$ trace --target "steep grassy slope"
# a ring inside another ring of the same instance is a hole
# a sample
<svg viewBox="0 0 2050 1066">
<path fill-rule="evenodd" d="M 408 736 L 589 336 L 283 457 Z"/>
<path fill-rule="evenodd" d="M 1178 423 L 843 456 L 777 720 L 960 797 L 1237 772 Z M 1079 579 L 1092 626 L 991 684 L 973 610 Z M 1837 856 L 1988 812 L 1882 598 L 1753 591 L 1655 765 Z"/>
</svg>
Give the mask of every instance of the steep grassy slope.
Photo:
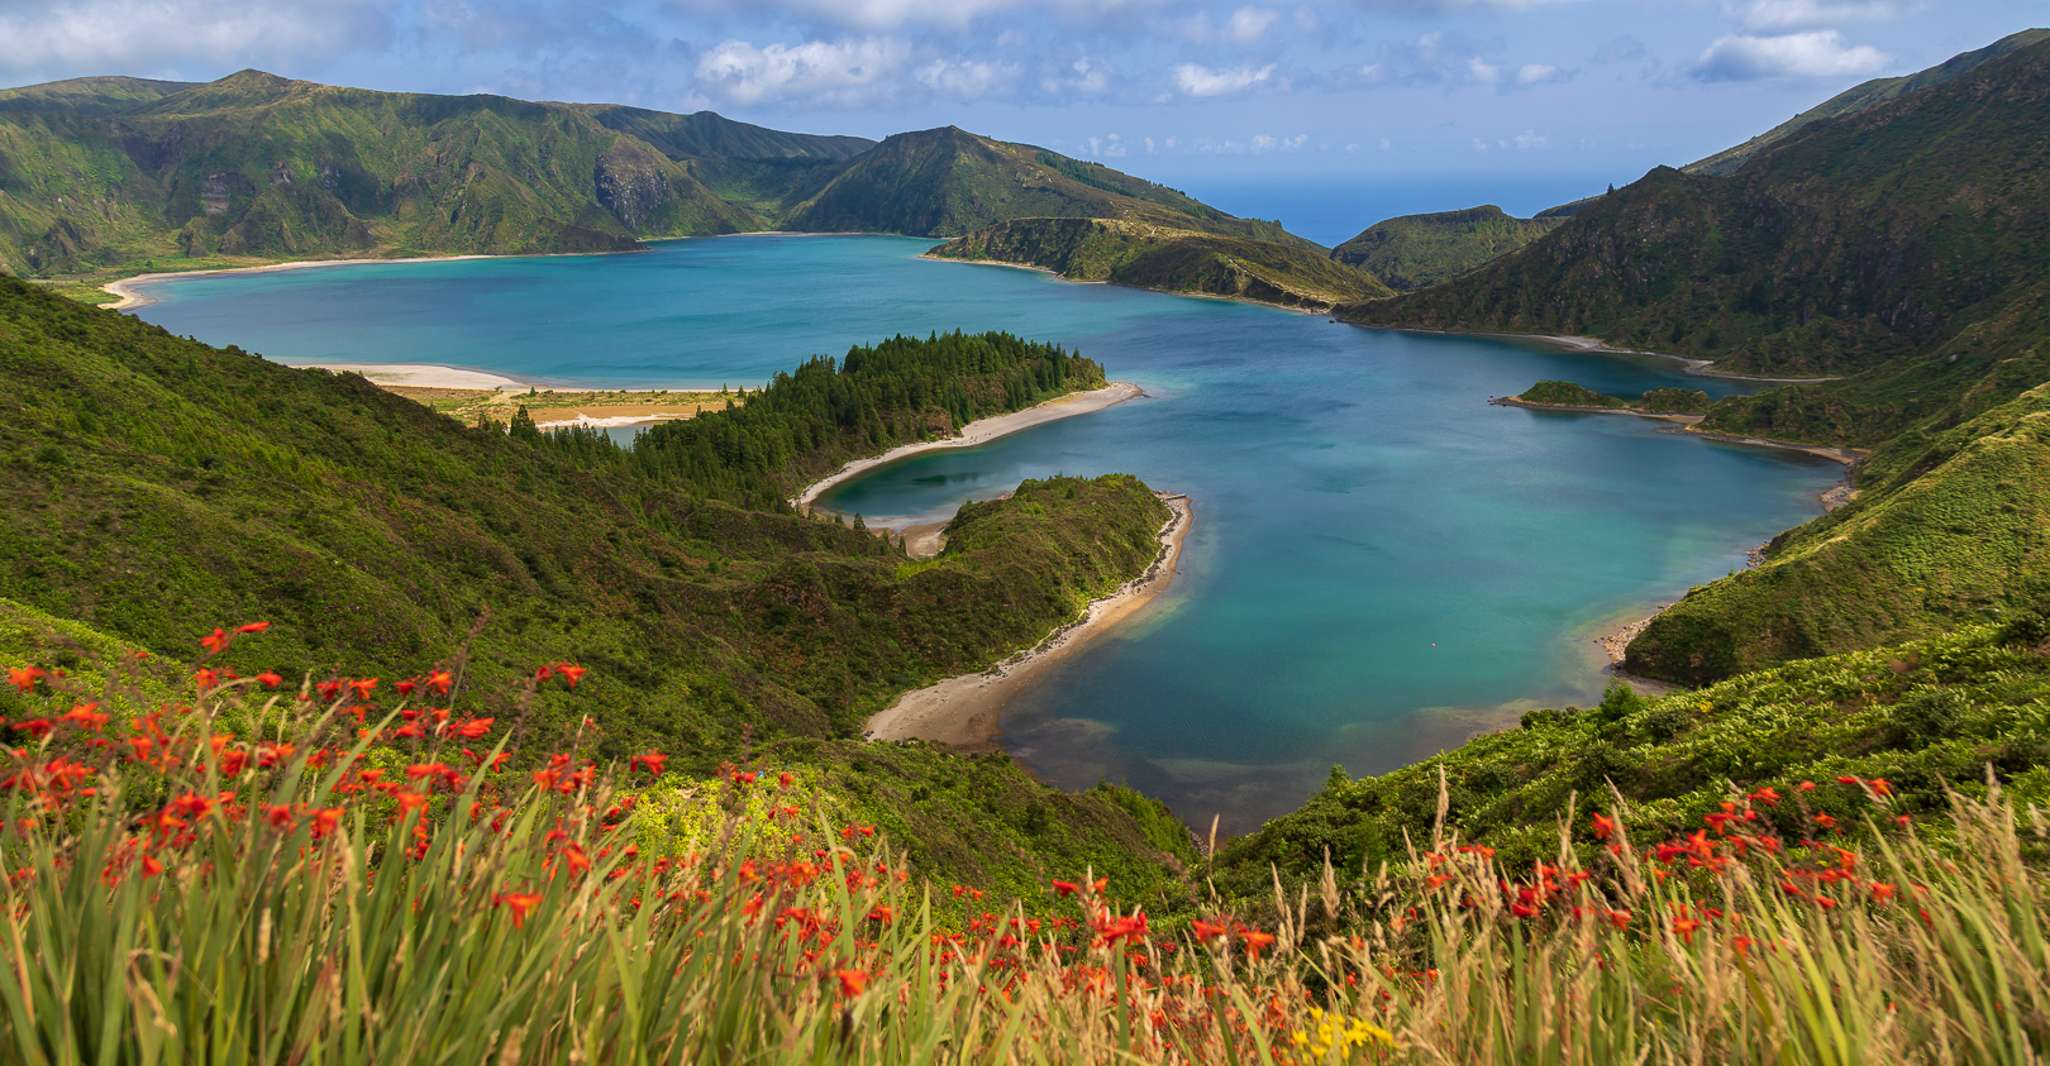
<svg viewBox="0 0 2050 1066">
<path fill-rule="evenodd" d="M 608 128 L 634 136 L 673 159 L 683 161 L 692 174 L 722 198 L 754 215 L 766 226 L 779 226 L 792 206 L 805 200 L 846 166 L 847 162 L 873 148 L 877 142 L 862 137 L 792 134 L 734 121 L 708 111 L 684 115 L 611 105 L 599 105 L 582 108 Z"/>
<path fill-rule="evenodd" d="M 786 513 L 752 512 L 704 498 L 684 479 L 593 462 L 580 448 L 496 429 L 469 429 L 353 377 L 293 369 L 175 338 L 125 316 L 83 308 L 10 279 L 0 279 L 0 481 L 13 504 L 0 519 L 0 584 L 12 600 L 157 652 L 183 658 L 212 625 L 260 617 L 278 624 L 260 645 L 232 651 L 224 664 L 239 670 L 406 676 L 438 662 L 460 664 L 466 689 L 543 745 L 573 727 L 584 711 L 549 692 L 526 698 L 519 681 L 536 663 L 575 659 L 592 669 L 580 699 L 597 709 L 601 751 L 616 758 L 657 745 L 701 772 L 778 738 L 799 738 L 821 763 L 854 758 L 839 741 L 898 691 L 987 663 L 1038 638 L 1150 563 L 1166 508 L 1130 477 L 1027 482 L 1010 501 L 963 518 L 982 528 L 934 561 L 913 564 L 875 537 Z M 1006 818 L 1057 803 L 1013 769 L 946 770 L 1006 791 Z M 910 789 L 931 770 L 920 754 L 874 755 L 874 790 Z M 1029 823 L 1059 833 L 1043 809 Z"/>
<path fill-rule="evenodd" d="M 955 239 L 928 254 L 942 258 L 989 260 L 1043 267 L 1075 281 L 1105 281 L 1146 288 L 1249 299 L 1295 307 L 1326 308 L 1339 303 L 1385 295 L 1390 291 L 1372 276 L 1295 245 L 1219 235 L 1135 221 L 1089 218 L 1034 218 L 1001 223 Z"/>
<path fill-rule="evenodd" d="M 1989 62 L 2050 39 L 2050 29 L 2031 29 L 2012 34 L 1984 48 L 1963 53 L 1936 66 L 1911 75 L 1875 79 L 1860 84 L 1739 145 L 1717 153 L 1682 168 L 1691 173 L 1732 174 L 1746 162 L 1811 123 L 1826 119 L 1849 116 L 1922 90 L 1943 85 Z"/>
<path fill-rule="evenodd" d="M 1397 291 L 1409 291 L 1442 282 L 1530 244 L 1565 220 L 1563 216 L 1517 220 L 1492 204 L 1463 210 L 1396 217 L 1379 222 L 1333 249 L 1331 258 L 1367 271 Z"/>
<path fill-rule="evenodd" d="M 1781 661 L 1934 634 L 1990 618 L 2039 598 L 2050 585 L 2050 494 L 2043 491 L 2050 468 L 2050 386 L 2041 386 L 1940 434 L 1907 434 L 1876 452 L 1864 466 L 1854 502 L 1775 539 L 1764 564 L 1701 587 L 1660 615 L 1629 647 L 1626 668 L 1646 675 L 1697 684 Z"/>
<path fill-rule="evenodd" d="M 1036 147 L 993 140 L 952 127 L 894 135 L 855 161 L 791 214 L 785 226 L 792 230 L 885 232 L 954 237 L 1011 219 L 1045 217 L 1122 219 L 1315 248 L 1311 243 L 1289 235 L 1277 223 L 1235 218 L 1163 186 Z"/>
<path fill-rule="evenodd" d="M 1722 369 L 1769 375 L 1846 374 L 1940 345 L 1967 323 L 1993 316 L 2050 272 L 2050 46 L 2049 41 L 2029 46 L 1923 90 L 1842 117 L 1811 122 L 1727 177 L 1663 169 L 1582 209 L 1552 233 L 1523 250 L 1447 283 L 1400 297 L 1347 309 L 1348 318 L 1370 324 L 1591 334 L 1618 344 L 1713 358 Z"/>
<path fill-rule="evenodd" d="M 382 251 L 491 252 L 599 250 L 633 247 L 637 236 L 727 232 L 756 225 L 757 218 L 712 193 L 682 164 L 636 138 L 611 130 L 580 109 L 487 96 L 451 97 L 373 92 L 318 85 L 247 71 L 213 82 L 160 93 L 134 92 L 124 106 L 109 106 L 103 87 L 86 97 L 92 106 L 66 106 L 80 94 L 48 89 L 16 97 L 37 105 L 0 109 L 0 263 L 16 271 L 75 271 L 156 256 L 213 254 L 281 256 Z"/>
<path fill-rule="evenodd" d="M 1558 820 L 1574 810 L 1579 828 L 1590 810 L 1614 810 L 1612 787 L 1631 804 L 1630 832 L 1638 844 L 1688 832 L 1725 800 L 1768 786 L 1782 796 L 1757 829 L 1798 839 L 1811 833 L 1804 811 L 1818 805 L 1840 812 L 1861 807 L 1863 787 L 1838 783 L 1838 777 L 1881 778 L 1898 795 L 1893 810 L 1918 815 L 1942 812 L 1945 788 L 1982 789 L 1988 764 L 2024 798 L 2050 796 L 2050 663 L 2043 615 L 2030 613 L 2005 629 L 1985 625 L 1931 640 L 1801 662 L 1738 677 L 1703 690 L 1647 700 L 1618 687 L 1596 708 L 1532 712 L 1514 729 L 1476 739 L 1433 759 L 1382 775 L 1352 779 L 1336 771 L 1327 787 L 1302 808 L 1223 848 L 1216 877 L 1231 895 L 1254 898 L 1271 893 L 1270 865 L 1300 881 L 1315 876 L 1327 847 L 1339 871 L 1407 857 L 1406 841 L 1425 842 L 1438 810 L 1441 771 L 1449 790 L 1447 821 L 1464 839 L 1499 848 L 1505 868 L 1517 869 L 1558 855 Z"/>
</svg>

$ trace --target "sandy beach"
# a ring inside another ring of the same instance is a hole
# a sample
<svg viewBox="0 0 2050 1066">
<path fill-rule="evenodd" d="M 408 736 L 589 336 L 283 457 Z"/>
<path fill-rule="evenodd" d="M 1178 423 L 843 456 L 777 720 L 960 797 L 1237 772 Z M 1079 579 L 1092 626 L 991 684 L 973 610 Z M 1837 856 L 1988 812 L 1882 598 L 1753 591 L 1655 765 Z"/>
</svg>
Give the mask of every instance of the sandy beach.
<svg viewBox="0 0 2050 1066">
<path fill-rule="evenodd" d="M 1087 392 L 1065 394 L 1026 409 L 971 422 L 953 437 L 902 445 L 875 457 L 850 462 L 833 474 L 809 486 L 789 501 L 797 510 L 809 512 L 818 497 L 835 486 L 876 468 L 928 451 L 972 447 L 1042 424 L 1102 410 L 1145 394 L 1136 384 L 1114 381 L 1105 387 Z"/>
<path fill-rule="evenodd" d="M 296 261 L 249 266 L 185 271 L 146 273 L 105 283 L 100 288 L 118 298 L 116 302 L 100 305 L 110 310 L 126 310 L 154 303 L 153 299 L 138 290 L 139 286 L 154 282 L 191 277 L 266 273 L 305 269 L 368 264 L 394 264 L 451 261 L 510 257 L 478 254 L 433 256 L 398 258 L 358 258 Z M 610 254 L 606 253 L 570 253 L 575 254 Z"/>
<path fill-rule="evenodd" d="M 894 704 L 870 718 L 864 732 L 868 739 L 882 741 L 921 739 L 960 750 L 986 750 L 993 747 L 1003 707 L 1050 665 L 1144 609 L 1169 587 L 1179 562 L 1184 541 L 1193 522 L 1193 510 L 1187 496 L 1161 496 L 1174 513 L 1160 531 L 1160 553 L 1146 572 L 1110 595 L 1092 602 L 1079 620 L 1054 632 L 1034 648 L 1017 654 L 987 671 L 949 678 L 934 685 L 904 694 Z"/>
</svg>

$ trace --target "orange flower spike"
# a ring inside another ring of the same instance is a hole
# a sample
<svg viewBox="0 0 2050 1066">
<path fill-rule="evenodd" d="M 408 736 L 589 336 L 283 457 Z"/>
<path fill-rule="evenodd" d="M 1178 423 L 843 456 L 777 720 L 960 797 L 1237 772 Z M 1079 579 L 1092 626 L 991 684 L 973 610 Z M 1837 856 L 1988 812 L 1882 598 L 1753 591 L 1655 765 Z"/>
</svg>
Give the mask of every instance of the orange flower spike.
<svg viewBox="0 0 2050 1066">
<path fill-rule="evenodd" d="M 569 689 L 574 690 L 582 678 L 587 672 L 587 668 L 580 665 L 569 663 L 562 663 L 555 667 L 556 673 L 562 677 Z"/>
<path fill-rule="evenodd" d="M 428 676 L 426 683 L 439 694 L 445 696 L 452 690 L 453 680 L 451 672 L 446 670 L 436 670 Z"/>
<path fill-rule="evenodd" d="M 209 655 L 217 654 L 226 647 L 230 639 L 222 628 L 216 627 L 211 633 L 201 638 L 199 642 Z"/>
<path fill-rule="evenodd" d="M 99 711 L 97 702 L 87 702 L 76 706 L 71 710 L 59 717 L 59 721 L 69 723 L 83 729 L 98 732 L 111 720 L 109 715 Z"/>
<path fill-rule="evenodd" d="M 844 968 L 836 970 L 834 974 L 837 980 L 840 994 L 843 999 L 851 999 L 860 996 L 867 986 L 870 979 L 869 973 L 860 969 Z"/>
<path fill-rule="evenodd" d="M 1684 943 L 1691 944 L 1694 932 L 1699 929 L 1702 923 L 1698 920 L 1683 915 L 1674 917 L 1672 924 L 1673 931 L 1680 936 Z"/>
<path fill-rule="evenodd" d="M 1241 935 L 1241 940 L 1250 959 L 1257 959 L 1263 951 L 1270 947 L 1276 942 L 1276 938 L 1273 934 L 1257 930 L 1244 930 Z"/>
<path fill-rule="evenodd" d="M 10 683 L 16 687 L 17 691 L 25 693 L 31 691 L 41 679 L 47 676 L 46 672 L 38 667 L 28 666 L 8 669 L 8 678 Z"/>
<path fill-rule="evenodd" d="M 1883 778 L 1872 778 L 1866 782 L 1867 788 L 1877 797 L 1883 798 L 1890 797 L 1895 793 L 1889 781 Z"/>
<path fill-rule="evenodd" d="M 542 902 L 542 895 L 535 893 L 501 893 L 494 897 L 494 902 L 507 908 L 510 912 L 516 929 L 522 928 L 528 913 Z"/>
<path fill-rule="evenodd" d="M 360 700 L 368 701 L 380 682 L 379 678 L 363 678 L 349 681 L 347 686 L 352 689 Z"/>
<path fill-rule="evenodd" d="M 1594 834 L 1597 840 L 1608 840 L 1615 832 L 1616 824 L 1613 819 L 1598 812 L 1592 814 L 1592 826 Z"/>
</svg>

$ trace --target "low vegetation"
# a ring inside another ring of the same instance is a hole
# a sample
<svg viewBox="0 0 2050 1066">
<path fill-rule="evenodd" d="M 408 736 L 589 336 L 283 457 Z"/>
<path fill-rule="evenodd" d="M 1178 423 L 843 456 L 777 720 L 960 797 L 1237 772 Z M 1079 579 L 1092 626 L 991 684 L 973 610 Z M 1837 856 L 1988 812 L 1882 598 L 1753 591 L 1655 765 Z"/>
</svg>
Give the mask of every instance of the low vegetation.
<svg viewBox="0 0 2050 1066">
<path fill-rule="evenodd" d="M 1537 383 L 1515 398 L 1519 403 L 1532 406 L 1578 409 L 1627 411 L 1651 415 L 1699 415 L 1709 410 L 1711 402 L 1706 391 L 1676 387 L 1662 387 L 1648 390 L 1635 400 L 1597 392 L 1575 383 L 1558 380 L 1545 380 Z"/>
<path fill-rule="evenodd" d="M 1429 819 L 1394 861 L 1355 872 L 1323 862 L 1318 882 L 1247 912 L 1214 898 L 1164 918 L 1117 877 L 1079 866 L 1020 893 L 929 875 L 804 771 L 750 758 L 698 779 L 677 773 L 659 749 L 601 762 L 579 741 L 507 769 L 519 723 L 475 713 L 437 670 L 401 694 L 371 679 L 234 678 L 205 661 L 170 706 L 121 717 L 88 700 L 67 671 L 11 664 L 13 745 L 0 754 L 0 909 L 10 947 L 0 988 L 0 1045 L 18 1062 L 389 1061 L 433 1050 L 456 1061 L 1012 1061 L 1213 1063 L 1726 1061 L 2026 1061 L 2050 1046 L 2050 958 L 2044 878 L 2024 858 L 2043 848 L 2040 814 L 1997 789 L 1947 800 L 1948 825 L 1925 835 L 1878 779 L 1826 797 L 1753 791 L 1688 834 L 1665 840 L 1611 794 L 1559 823 L 1548 858 L 1526 866 Z M 585 677 L 573 664 L 552 664 L 532 684 L 561 687 Z M 216 648 L 265 638 L 254 623 L 208 638 Z"/>
<path fill-rule="evenodd" d="M 590 670 L 598 752 L 614 759 L 654 745 L 676 753 L 675 768 L 700 774 L 761 745 L 790 741 L 837 768 L 858 764 L 860 723 L 904 691 L 985 666 L 1036 642 L 1151 564 L 1167 509 L 1132 477 L 1042 480 L 971 516 L 949 552 L 917 564 L 876 536 L 790 513 L 778 495 L 804 477 L 763 460 L 772 442 L 802 440 L 784 459 L 830 464 L 878 424 L 909 439 L 953 425 L 964 394 L 971 414 L 1032 402 L 1044 374 L 1059 374 L 1071 387 L 1101 379 L 1101 369 L 1068 353 L 1001 337 L 896 341 L 856 351 L 849 364 L 818 363 L 746 403 L 682 425 L 736 446 L 707 467 L 671 468 L 665 444 L 629 455 L 601 439 L 465 426 L 351 376 L 291 368 L 172 336 L 129 317 L 80 306 L 12 279 L 0 280 L 0 484 L 16 503 L 0 513 L 0 588 L 16 602 L 159 655 L 188 651 L 192 618 L 263 616 L 280 624 L 256 660 L 229 651 L 221 665 L 248 675 L 270 668 L 295 676 L 339 667 L 392 677 L 423 662 L 457 663 L 480 691 L 499 691 L 555 649 L 571 649 Z M 1071 834 L 1120 823 L 1131 841 L 1138 820 L 1108 802 L 1077 815 L 1006 760 L 976 770 L 933 753 L 870 757 L 875 795 L 903 799 L 927 781 L 922 828 L 936 849 L 973 836 L 977 819 L 1037 826 L 1040 850 L 1021 856 L 963 845 L 952 854 L 1030 869 Z M 526 721 L 538 747 L 577 732 L 582 714 L 551 688 L 536 695 Z M 765 510 L 733 505 L 721 495 L 772 500 Z"/>
<path fill-rule="evenodd" d="M 1627 669 L 1652 677 L 1699 684 L 1782 661 L 1928 636 L 1991 619 L 2037 602 L 2050 585 L 2050 556 L 2044 547 L 2050 507 L 2041 488 L 2042 471 L 2050 468 L 2050 387 L 2039 387 L 1943 432 L 1905 434 L 1873 453 L 1856 471 L 1857 494 L 1849 504 L 1774 538 L 1760 565 L 1695 589 L 1655 619 L 1627 648 Z"/>
<path fill-rule="evenodd" d="M 1702 689 L 1647 699 L 1619 683 L 1596 708 L 1533 711 L 1514 729 L 1477 738 L 1436 758 L 1381 775 L 1352 779 L 1340 773 L 1303 807 L 1229 844 L 1218 858 L 1214 879 L 1229 896 L 1263 892 L 1275 869 L 1301 880 L 1328 854 L 1343 869 L 1399 860 L 1434 817 L 1515 868 L 1553 858 L 1558 823 L 1590 805 L 1606 805 L 1612 795 L 1630 804 L 1637 829 L 1662 838 L 1724 817 L 1727 802 L 1736 801 L 1744 828 L 1792 839 L 1856 836 L 1858 803 L 1883 794 L 1888 817 L 1942 818 L 1952 789 L 1983 796 L 1988 766 L 2033 803 L 2050 799 L 2050 623 L 2026 611 L 2002 626 L 1980 626 L 1930 640 L 1806 660 L 1736 677 Z"/>
</svg>

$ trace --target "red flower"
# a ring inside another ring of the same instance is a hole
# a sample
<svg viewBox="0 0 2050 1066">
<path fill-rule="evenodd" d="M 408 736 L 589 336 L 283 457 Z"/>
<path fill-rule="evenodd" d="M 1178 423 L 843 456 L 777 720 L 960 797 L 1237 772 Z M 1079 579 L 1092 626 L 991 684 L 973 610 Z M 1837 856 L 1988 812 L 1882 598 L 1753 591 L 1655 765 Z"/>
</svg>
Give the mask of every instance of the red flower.
<svg viewBox="0 0 2050 1066">
<path fill-rule="evenodd" d="M 1191 924 L 1192 931 L 1199 941 L 1204 941 L 1220 939 L 1226 935 L 1227 927 L 1223 922 L 1210 922 L 1200 919 L 1195 919 Z"/>
<path fill-rule="evenodd" d="M 587 671 L 587 668 L 572 663 L 562 663 L 555 667 L 556 673 L 563 678 L 566 684 L 570 689 L 574 689 Z"/>
<path fill-rule="evenodd" d="M 1673 931 L 1681 937 L 1683 941 L 1690 944 L 1694 933 L 1703 924 L 1698 920 L 1684 916 L 1678 916 L 1673 919 L 1672 925 Z"/>
<path fill-rule="evenodd" d="M 439 670 L 430 674 L 427 680 L 428 686 L 440 694 L 446 696 L 452 689 L 453 681 L 451 673 L 446 670 Z"/>
<path fill-rule="evenodd" d="M 368 701 L 380 682 L 378 678 L 364 678 L 348 681 L 348 687 L 354 690 L 360 700 Z"/>
<path fill-rule="evenodd" d="M 219 653 L 226 647 L 230 639 L 222 628 L 216 627 L 211 633 L 201 638 L 199 643 L 210 655 Z"/>
<path fill-rule="evenodd" d="M 630 758 L 630 770 L 637 770 L 645 769 L 650 775 L 659 776 L 663 773 L 666 763 L 667 755 L 658 751 L 652 751 L 639 755 Z"/>
<path fill-rule="evenodd" d="M 535 893 L 500 893 L 494 897 L 494 903 L 505 907 L 511 912 L 515 929 L 522 928 L 528 913 L 542 901 L 542 896 Z"/>
<path fill-rule="evenodd" d="M 1053 880 L 1050 885 L 1057 896 L 1071 896 L 1079 892 L 1079 885 L 1075 883 L 1061 880 Z"/>
<path fill-rule="evenodd" d="M 850 999 L 859 996 L 867 986 L 870 976 L 866 971 L 848 968 L 835 971 L 841 997 Z"/>
<path fill-rule="evenodd" d="M 453 730 L 458 737 L 471 740 L 479 739 L 485 736 L 490 730 L 495 722 L 495 717 L 483 717 L 464 720 L 454 725 Z"/>
<path fill-rule="evenodd" d="M 1276 938 L 1273 934 L 1257 930 L 1242 930 L 1241 939 L 1249 958 L 1257 959 L 1262 952 L 1276 942 Z"/>
<path fill-rule="evenodd" d="M 59 721 L 73 724 L 83 729 L 98 731 L 110 721 L 110 716 L 97 710 L 99 705 L 95 702 L 87 702 L 79 705 L 59 717 Z"/>
<path fill-rule="evenodd" d="M 26 667 L 10 668 L 8 672 L 9 680 L 20 692 L 27 692 L 33 689 L 39 680 L 47 675 L 41 668 L 30 666 Z"/>
<path fill-rule="evenodd" d="M 268 630 L 272 624 L 268 620 L 243 624 L 236 631 L 241 634 L 259 634 Z"/>
<path fill-rule="evenodd" d="M 1592 823 L 1593 831 L 1597 840 L 1607 840 L 1615 832 L 1616 824 L 1613 819 L 1595 811 L 1592 816 Z"/>
<path fill-rule="evenodd" d="M 267 689 L 277 689 L 284 678 L 273 670 L 267 670 L 255 676 L 255 680 Z"/>
</svg>

